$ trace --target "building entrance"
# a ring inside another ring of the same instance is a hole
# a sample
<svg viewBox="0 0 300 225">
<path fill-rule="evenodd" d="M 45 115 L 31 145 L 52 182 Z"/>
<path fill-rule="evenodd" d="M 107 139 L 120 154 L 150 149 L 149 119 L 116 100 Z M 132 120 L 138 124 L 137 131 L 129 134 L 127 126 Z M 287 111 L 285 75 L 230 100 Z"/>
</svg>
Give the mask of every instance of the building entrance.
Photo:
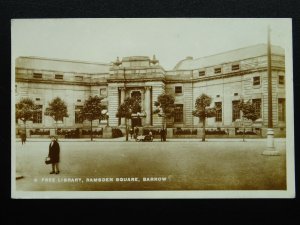
<svg viewBox="0 0 300 225">
<path fill-rule="evenodd" d="M 142 126 L 142 122 L 141 118 L 133 118 L 131 120 L 132 124 L 132 128 L 133 127 L 139 126 L 138 127 Z M 139 91 L 132 91 L 131 93 L 131 97 L 135 97 L 140 99 L 141 101 L 141 92 Z"/>
</svg>

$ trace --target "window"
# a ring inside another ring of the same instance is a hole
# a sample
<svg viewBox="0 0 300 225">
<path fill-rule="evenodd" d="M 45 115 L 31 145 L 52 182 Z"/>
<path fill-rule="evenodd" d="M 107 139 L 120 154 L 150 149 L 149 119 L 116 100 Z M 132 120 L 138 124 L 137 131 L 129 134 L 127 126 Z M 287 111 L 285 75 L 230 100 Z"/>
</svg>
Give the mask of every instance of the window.
<svg viewBox="0 0 300 225">
<path fill-rule="evenodd" d="M 205 71 L 199 71 L 199 76 L 205 76 Z"/>
<path fill-rule="evenodd" d="M 83 76 L 75 76 L 75 80 L 78 81 L 82 81 L 83 80 Z"/>
<path fill-rule="evenodd" d="M 182 93 L 182 86 L 175 86 L 175 92 L 176 94 L 181 93 Z"/>
<path fill-rule="evenodd" d="M 100 95 L 102 96 L 106 96 L 107 94 L 107 89 L 105 88 L 101 88 L 100 91 Z"/>
<path fill-rule="evenodd" d="M 36 110 L 33 114 L 33 123 L 42 123 L 42 105 L 37 105 L 37 112 Z"/>
<path fill-rule="evenodd" d="M 215 104 L 216 110 L 216 114 L 215 121 L 218 122 L 222 122 L 222 102 L 216 102 Z"/>
<path fill-rule="evenodd" d="M 33 73 L 33 78 L 42 78 L 42 73 Z"/>
<path fill-rule="evenodd" d="M 36 98 L 36 101 L 40 101 L 40 98 Z"/>
<path fill-rule="evenodd" d="M 55 79 L 63 79 L 63 75 L 57 74 L 55 74 Z"/>
<path fill-rule="evenodd" d="M 81 99 L 77 99 L 77 102 L 81 102 Z"/>
<path fill-rule="evenodd" d="M 240 65 L 238 64 L 234 64 L 234 66 L 233 64 L 231 68 L 233 72 L 234 71 L 235 71 L 240 69 Z"/>
<path fill-rule="evenodd" d="M 257 77 L 253 77 L 253 85 L 260 85 L 260 78 L 258 75 Z"/>
<path fill-rule="evenodd" d="M 177 123 L 182 123 L 183 121 L 183 104 L 176 104 L 174 110 L 174 122 Z"/>
<path fill-rule="evenodd" d="M 281 98 L 279 98 L 278 101 L 278 119 L 279 121 L 283 121 L 284 123 L 285 119 L 285 99 Z"/>
<path fill-rule="evenodd" d="M 216 95 L 217 98 L 221 96 L 220 95 Z"/>
<path fill-rule="evenodd" d="M 261 99 L 253 99 L 252 102 L 255 107 L 255 111 L 259 117 L 260 119 L 261 117 Z"/>
<path fill-rule="evenodd" d="M 83 106 L 75 106 L 75 123 L 78 124 L 82 123 L 83 121 L 82 117 L 80 117 L 80 111 L 82 110 Z"/>
<path fill-rule="evenodd" d="M 233 123 L 236 119 L 240 119 L 240 110 L 238 106 L 239 105 L 239 101 L 232 101 L 232 119 Z"/>
<path fill-rule="evenodd" d="M 217 67 L 219 68 L 215 68 L 214 71 L 215 74 L 221 73 L 221 67 Z"/>
<path fill-rule="evenodd" d="M 238 96 L 238 93 L 234 93 L 234 96 Z"/>
<path fill-rule="evenodd" d="M 278 83 L 282 85 L 285 83 L 284 78 L 284 76 L 280 75 L 279 75 L 278 79 Z"/>
</svg>

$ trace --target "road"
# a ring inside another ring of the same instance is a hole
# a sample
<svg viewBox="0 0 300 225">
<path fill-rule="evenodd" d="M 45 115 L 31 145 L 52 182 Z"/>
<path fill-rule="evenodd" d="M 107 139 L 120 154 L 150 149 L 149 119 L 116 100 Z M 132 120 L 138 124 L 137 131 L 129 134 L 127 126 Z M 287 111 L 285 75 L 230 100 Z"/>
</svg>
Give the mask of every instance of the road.
<svg viewBox="0 0 300 225">
<path fill-rule="evenodd" d="M 60 141 L 61 151 L 60 175 L 50 175 L 51 167 L 43 162 L 48 153 L 49 141 L 28 141 L 23 147 L 20 142 L 16 142 L 16 174 L 21 174 L 24 178 L 16 180 L 16 191 L 76 191 L 125 190 L 281 190 L 286 189 L 286 166 L 285 139 L 276 139 L 275 143 L 276 149 L 280 151 L 280 156 L 265 156 L 261 154 L 267 145 L 264 139 L 243 142 L 239 141 L 215 141 L 201 142 L 197 140 L 174 141 L 146 143 L 111 141 L 76 141 L 72 140 Z"/>
</svg>

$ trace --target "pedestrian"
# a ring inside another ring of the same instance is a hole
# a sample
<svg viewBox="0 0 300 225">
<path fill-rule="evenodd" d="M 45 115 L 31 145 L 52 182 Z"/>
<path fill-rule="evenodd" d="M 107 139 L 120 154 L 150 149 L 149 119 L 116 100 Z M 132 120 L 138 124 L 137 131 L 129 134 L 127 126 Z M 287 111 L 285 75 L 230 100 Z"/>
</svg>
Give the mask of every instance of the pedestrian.
<svg viewBox="0 0 300 225">
<path fill-rule="evenodd" d="M 57 137 L 51 136 L 51 142 L 49 146 L 49 152 L 48 157 L 50 157 L 50 159 L 52 166 L 52 172 L 51 170 L 50 174 L 59 174 L 60 171 L 59 170 L 60 152 L 60 147 L 58 142 L 56 138 Z"/>
<path fill-rule="evenodd" d="M 164 137 L 163 130 L 162 128 L 160 131 L 161 143 L 164 139 L 162 138 Z"/>
<path fill-rule="evenodd" d="M 23 132 L 22 131 L 21 136 L 22 145 L 26 143 L 26 134 L 27 133 Z"/>
<path fill-rule="evenodd" d="M 151 130 L 150 130 L 148 135 L 150 136 L 150 140 L 153 141 L 153 135 Z"/>
<path fill-rule="evenodd" d="M 130 128 L 130 136 L 132 140 L 133 134 L 133 128 Z"/>
<path fill-rule="evenodd" d="M 139 128 L 137 127 L 135 127 L 135 132 L 134 130 L 135 134 L 135 138 L 137 138 L 139 133 Z"/>
</svg>

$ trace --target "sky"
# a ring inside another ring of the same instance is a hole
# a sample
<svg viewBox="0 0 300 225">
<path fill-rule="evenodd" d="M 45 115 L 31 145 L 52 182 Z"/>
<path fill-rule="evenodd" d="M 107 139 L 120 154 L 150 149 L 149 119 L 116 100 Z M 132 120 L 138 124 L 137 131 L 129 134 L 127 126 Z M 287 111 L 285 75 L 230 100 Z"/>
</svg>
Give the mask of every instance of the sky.
<svg viewBox="0 0 300 225">
<path fill-rule="evenodd" d="M 61 59 L 75 60 L 105 63 L 109 63 L 119 58 L 130 56 L 148 56 L 152 58 L 154 54 L 159 61 L 161 66 L 167 70 L 173 69 L 177 62 L 189 56 L 196 58 L 207 56 L 252 45 L 263 43 L 267 43 L 267 29 L 269 25 L 271 29 L 271 41 L 273 45 L 278 45 L 284 48 L 291 48 L 291 33 L 292 31 L 290 19 L 198 19 L 194 18 L 176 19 L 171 19 L 20 19 L 12 20 L 12 59 L 21 56 L 32 56 Z"/>
</svg>

